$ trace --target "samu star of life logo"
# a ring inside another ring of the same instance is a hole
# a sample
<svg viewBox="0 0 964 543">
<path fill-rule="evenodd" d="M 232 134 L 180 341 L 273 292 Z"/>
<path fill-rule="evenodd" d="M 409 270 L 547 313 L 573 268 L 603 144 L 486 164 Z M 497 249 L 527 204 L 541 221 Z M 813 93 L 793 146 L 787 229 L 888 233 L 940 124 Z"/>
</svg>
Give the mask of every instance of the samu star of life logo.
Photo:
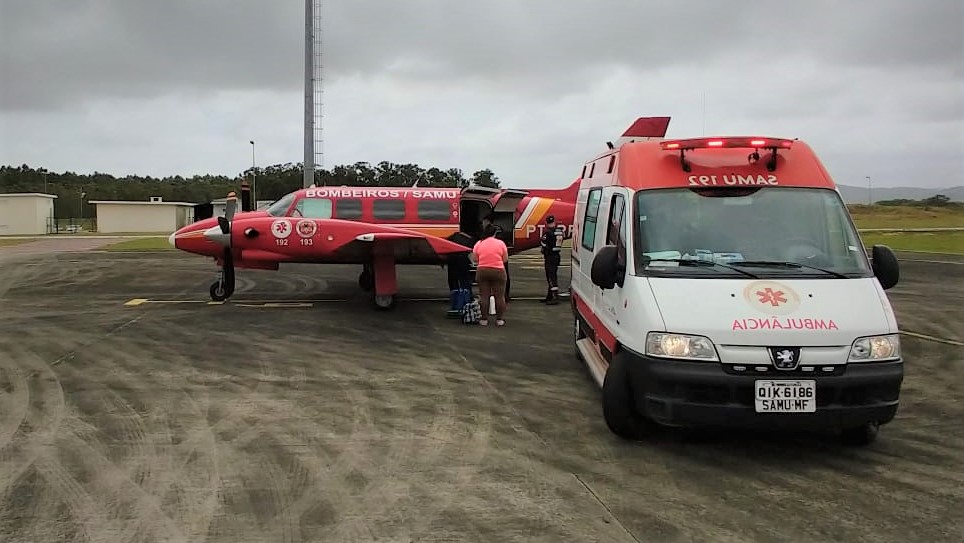
<svg viewBox="0 0 964 543">
<path fill-rule="evenodd" d="M 281 239 L 286 238 L 291 234 L 292 230 L 291 226 L 289 221 L 283 219 L 279 219 L 274 221 L 271 226 L 271 231 L 273 235 L 277 238 Z"/>
<path fill-rule="evenodd" d="M 787 315 L 797 310 L 800 304 L 800 298 L 796 292 L 787 285 L 772 281 L 755 281 L 748 284 L 743 291 L 744 298 L 747 303 L 762 313 L 770 315 Z"/>
<path fill-rule="evenodd" d="M 770 287 L 768 287 L 762 290 L 758 290 L 756 293 L 759 302 L 764 304 L 769 303 L 772 307 L 777 307 L 781 304 L 787 302 L 787 298 L 785 297 L 785 293 L 781 290 L 775 290 Z"/>
</svg>

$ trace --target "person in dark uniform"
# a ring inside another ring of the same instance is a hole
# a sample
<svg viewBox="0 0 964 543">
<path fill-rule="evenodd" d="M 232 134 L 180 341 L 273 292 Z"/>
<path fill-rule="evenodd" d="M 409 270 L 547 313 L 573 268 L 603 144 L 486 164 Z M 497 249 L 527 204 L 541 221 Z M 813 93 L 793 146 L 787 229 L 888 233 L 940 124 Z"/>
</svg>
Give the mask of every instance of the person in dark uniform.
<svg viewBox="0 0 964 543">
<path fill-rule="evenodd" d="M 491 216 L 487 216 L 483 218 L 482 223 L 483 231 L 490 225 L 494 226 L 496 230 L 495 237 L 501 239 L 505 242 L 508 243 L 504 235 L 504 231 L 501 226 L 494 223 Z M 508 262 L 505 264 L 506 282 L 504 292 L 504 298 L 507 303 L 511 300 L 510 293 L 511 279 Z"/>
<path fill-rule="evenodd" d="M 556 225 L 554 216 L 550 215 L 546 219 L 545 228 L 540 242 L 541 250 L 544 260 L 544 265 L 548 287 L 546 297 L 542 302 L 548 305 L 559 304 L 558 269 L 561 263 L 561 257 L 562 245 L 565 235 L 561 227 Z"/>
<path fill-rule="evenodd" d="M 450 317 L 460 316 L 462 308 L 471 298 L 472 290 L 472 276 L 471 271 L 472 263 L 468 252 L 457 254 L 449 254 L 446 258 L 446 263 L 450 296 L 450 308 L 448 312 Z M 466 232 L 459 231 L 445 238 L 471 250 L 476 240 Z"/>
</svg>

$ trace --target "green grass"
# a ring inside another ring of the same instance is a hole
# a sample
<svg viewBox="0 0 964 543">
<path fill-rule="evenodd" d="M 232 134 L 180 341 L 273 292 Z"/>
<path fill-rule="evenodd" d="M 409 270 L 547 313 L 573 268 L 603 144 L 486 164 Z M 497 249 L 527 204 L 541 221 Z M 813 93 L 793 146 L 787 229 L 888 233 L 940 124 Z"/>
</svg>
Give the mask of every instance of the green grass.
<svg viewBox="0 0 964 543">
<path fill-rule="evenodd" d="M 28 242 L 37 241 L 32 239 L 8 239 L 0 238 L 0 247 L 20 245 Z"/>
<path fill-rule="evenodd" d="M 851 205 L 850 210 L 858 229 L 889 228 L 923 228 L 946 227 L 964 227 L 964 206 L 932 207 Z"/>
<path fill-rule="evenodd" d="M 878 233 L 862 233 L 861 237 L 864 243 L 868 248 L 876 244 L 886 245 L 895 250 L 901 250 L 959 254 L 964 255 L 964 232 L 932 232 L 910 233 Z"/>
<path fill-rule="evenodd" d="M 111 251 L 147 251 L 170 250 L 175 249 L 169 243 L 167 238 L 138 238 L 107 245 L 103 247 L 104 250 Z"/>
</svg>

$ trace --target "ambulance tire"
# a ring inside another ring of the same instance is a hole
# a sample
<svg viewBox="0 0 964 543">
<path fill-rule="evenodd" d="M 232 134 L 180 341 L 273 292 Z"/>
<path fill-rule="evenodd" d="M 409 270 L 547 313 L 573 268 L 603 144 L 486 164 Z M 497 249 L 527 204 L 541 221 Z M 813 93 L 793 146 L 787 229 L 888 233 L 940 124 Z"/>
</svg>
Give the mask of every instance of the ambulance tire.
<svg viewBox="0 0 964 543">
<path fill-rule="evenodd" d="M 636 412 L 631 382 L 625 359 L 617 355 L 612 360 L 608 368 L 603 382 L 602 399 L 603 414 L 606 424 L 613 433 L 622 438 L 629 440 L 637 440 L 643 437 L 653 429 L 653 423 Z"/>
<path fill-rule="evenodd" d="M 876 439 L 879 432 L 879 424 L 876 422 L 870 422 L 854 428 L 845 429 L 840 436 L 841 440 L 845 445 L 854 446 L 865 446 L 873 443 Z"/>
</svg>

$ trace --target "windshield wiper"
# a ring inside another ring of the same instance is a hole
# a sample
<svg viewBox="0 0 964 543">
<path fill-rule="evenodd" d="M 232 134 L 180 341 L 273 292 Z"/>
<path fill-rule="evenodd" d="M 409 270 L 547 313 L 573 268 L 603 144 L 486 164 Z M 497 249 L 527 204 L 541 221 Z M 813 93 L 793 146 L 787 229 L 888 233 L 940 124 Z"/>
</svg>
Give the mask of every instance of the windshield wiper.
<svg viewBox="0 0 964 543">
<path fill-rule="evenodd" d="M 712 267 L 717 266 L 729 269 L 735 271 L 752 278 L 759 278 L 756 275 L 741 269 L 728 265 L 705 260 L 693 259 L 666 259 L 661 258 L 657 259 L 648 259 L 647 264 L 650 262 L 674 262 L 682 266 Z"/>
<path fill-rule="evenodd" d="M 783 261 L 770 261 L 758 260 L 756 261 L 738 261 L 733 264 L 740 265 L 761 267 L 800 268 L 806 268 L 822 272 L 838 278 L 848 279 L 848 276 L 834 271 L 795 262 Z"/>
</svg>

